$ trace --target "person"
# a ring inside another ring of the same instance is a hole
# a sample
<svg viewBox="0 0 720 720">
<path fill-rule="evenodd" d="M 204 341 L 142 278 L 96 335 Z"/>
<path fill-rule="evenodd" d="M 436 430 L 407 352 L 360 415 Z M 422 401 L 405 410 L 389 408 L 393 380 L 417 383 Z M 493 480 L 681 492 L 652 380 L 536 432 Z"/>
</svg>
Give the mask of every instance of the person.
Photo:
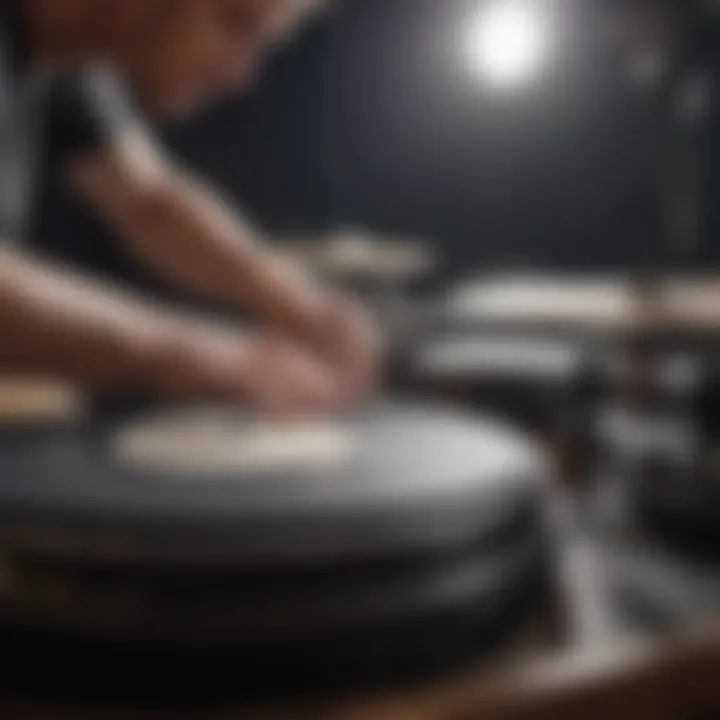
<svg viewBox="0 0 720 720">
<path fill-rule="evenodd" d="M 146 389 L 173 396 L 240 402 L 265 412 L 313 412 L 346 407 L 372 391 L 380 363 L 381 345 L 378 333 L 361 305 L 318 284 L 263 243 L 257 230 L 203 181 L 182 168 L 159 147 L 123 86 L 122 78 L 144 78 L 137 90 L 143 104 L 162 114 L 185 115 L 222 94 L 249 87 L 267 53 L 320 4 L 317 0 L 4 0 L 0 5 L 0 372 L 45 373 L 94 387 Z M 23 248 L 42 133 L 44 100 L 57 84 L 64 87 L 62 116 L 70 142 L 62 160 L 63 179 L 118 233 L 131 253 L 156 273 L 201 297 L 254 315 L 258 323 L 252 331 L 162 307 L 140 297 L 41 261 Z"/>
</svg>

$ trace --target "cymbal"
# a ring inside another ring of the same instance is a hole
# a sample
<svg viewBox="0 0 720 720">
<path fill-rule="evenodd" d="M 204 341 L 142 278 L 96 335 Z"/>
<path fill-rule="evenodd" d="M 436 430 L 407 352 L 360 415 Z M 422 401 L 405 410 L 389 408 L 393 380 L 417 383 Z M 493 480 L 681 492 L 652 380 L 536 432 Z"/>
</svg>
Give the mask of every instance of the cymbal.
<svg viewBox="0 0 720 720">
<path fill-rule="evenodd" d="M 592 331 L 631 335 L 658 332 L 720 333 L 720 280 L 668 277 L 659 280 L 654 289 L 646 290 L 636 285 L 631 279 L 611 276 L 601 277 L 527 275 L 523 276 L 502 276 L 464 284 L 452 291 L 445 301 L 450 320 L 465 324 L 544 327 L 574 331 Z"/>
<path fill-rule="evenodd" d="M 404 280 L 420 277 L 430 272 L 435 268 L 437 261 L 434 250 L 426 244 L 419 241 L 407 240 L 385 240 L 362 236 L 348 235 L 327 239 L 296 242 L 285 246 L 283 252 L 290 258 L 309 266 L 316 271 L 333 276 L 352 277 L 358 276 L 389 280 Z"/>
</svg>

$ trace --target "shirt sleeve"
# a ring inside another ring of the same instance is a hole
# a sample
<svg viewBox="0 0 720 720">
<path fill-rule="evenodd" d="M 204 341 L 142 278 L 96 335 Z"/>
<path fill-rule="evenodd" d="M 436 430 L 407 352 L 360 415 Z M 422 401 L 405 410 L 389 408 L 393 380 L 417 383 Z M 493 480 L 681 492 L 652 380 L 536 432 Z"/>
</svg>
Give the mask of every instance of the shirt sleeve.
<svg viewBox="0 0 720 720">
<path fill-rule="evenodd" d="M 131 97 L 120 80 L 109 71 L 93 70 L 77 76 L 56 78 L 50 92 L 48 120 L 49 124 L 46 136 L 49 156 L 54 164 L 61 164 L 79 156 L 97 153 L 109 148 L 124 133 L 138 127 L 145 128 L 145 121 Z"/>
</svg>

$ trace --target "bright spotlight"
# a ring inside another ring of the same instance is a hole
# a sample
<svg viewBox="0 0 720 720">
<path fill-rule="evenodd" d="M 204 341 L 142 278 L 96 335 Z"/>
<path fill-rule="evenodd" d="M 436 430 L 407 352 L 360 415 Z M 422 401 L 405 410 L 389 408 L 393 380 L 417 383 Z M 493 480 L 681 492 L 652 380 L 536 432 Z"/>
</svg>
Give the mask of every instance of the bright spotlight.
<svg viewBox="0 0 720 720">
<path fill-rule="evenodd" d="M 540 71 L 549 51 L 549 34 L 547 24 L 535 0 L 493 0 L 492 5 L 483 7 L 477 18 L 471 20 L 467 27 L 467 52 L 473 70 L 496 86 L 511 88 L 526 84 Z"/>
</svg>

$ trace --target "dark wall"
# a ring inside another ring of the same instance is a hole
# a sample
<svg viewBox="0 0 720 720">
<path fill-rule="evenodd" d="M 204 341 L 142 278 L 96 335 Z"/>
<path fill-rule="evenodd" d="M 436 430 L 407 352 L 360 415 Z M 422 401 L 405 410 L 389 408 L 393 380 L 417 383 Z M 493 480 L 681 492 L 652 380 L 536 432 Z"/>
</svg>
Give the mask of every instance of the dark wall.
<svg viewBox="0 0 720 720">
<path fill-rule="evenodd" d="M 624 80 L 617 52 L 608 43 L 591 3 L 556 2 L 560 44 L 542 82 L 526 93 L 504 97 L 482 86 L 465 68 L 456 41 L 471 0 L 346 0 L 275 60 L 262 85 L 250 97 L 234 99 L 187 126 L 167 133 L 167 141 L 194 167 L 212 177 L 270 230 L 319 230 L 352 222 L 382 231 L 410 232 L 436 240 L 456 270 L 467 270 L 468 264 L 533 261 L 548 266 L 624 267 L 647 263 L 658 253 L 657 160 L 662 150 L 654 106 Z M 40 244 L 109 270 L 122 266 L 124 274 L 137 275 L 107 239 L 49 182 L 36 235 Z"/>
</svg>

